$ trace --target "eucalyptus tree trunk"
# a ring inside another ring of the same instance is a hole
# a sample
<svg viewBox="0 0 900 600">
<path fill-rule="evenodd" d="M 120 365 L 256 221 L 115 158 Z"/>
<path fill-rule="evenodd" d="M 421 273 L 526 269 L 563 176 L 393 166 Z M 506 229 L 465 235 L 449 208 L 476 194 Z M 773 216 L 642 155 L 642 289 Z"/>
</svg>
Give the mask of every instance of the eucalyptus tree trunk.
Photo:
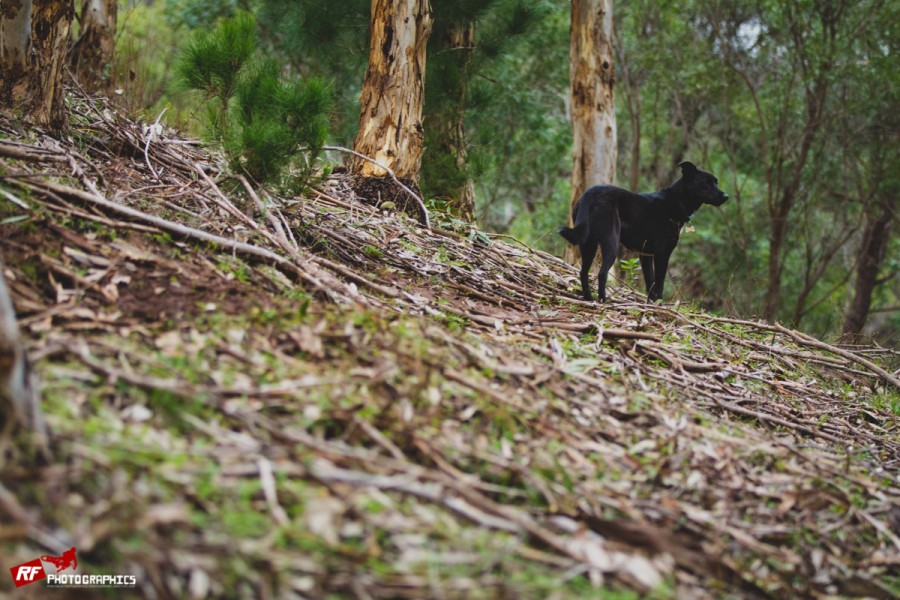
<svg viewBox="0 0 900 600">
<path fill-rule="evenodd" d="M 73 0 L 34 0 L 32 22 L 32 44 L 35 60 L 30 76 L 31 97 L 29 115 L 36 125 L 48 126 L 55 130 L 65 129 L 67 125 L 62 77 L 66 59 L 70 35 L 70 28 L 74 12 Z"/>
<path fill-rule="evenodd" d="M 28 75 L 30 64 L 32 4 L 30 0 L 3 0 L 0 4 L 0 74 L 0 107 L 6 108 L 19 106 L 23 104 L 27 97 L 28 87 Z"/>
<path fill-rule="evenodd" d="M 0 27 L 0 60 L 3 68 L 2 87 L 0 91 L 0 108 L 20 110 L 25 119 L 35 125 L 61 130 L 66 127 L 66 121 L 62 81 L 62 72 L 68 47 L 70 27 L 74 10 L 72 0 L 2 0 L 2 23 Z"/>
<path fill-rule="evenodd" d="M 570 40 L 570 94 L 574 139 L 571 206 L 577 201 L 588 187 L 599 184 L 614 183 L 617 156 L 614 93 L 615 80 L 613 34 L 613 11 L 612 0 L 572 0 Z M 574 263 L 578 257 L 578 249 L 571 245 L 566 251 L 566 259 Z"/>
<path fill-rule="evenodd" d="M 432 23 L 430 0 L 372 0 L 369 64 L 361 96 L 361 113 L 359 129 L 354 145 L 354 150 L 393 170 L 398 178 L 417 184 L 424 138 L 422 120 L 426 55 L 426 46 Z M 370 162 L 354 157 L 349 163 L 350 171 L 365 178 L 384 177 L 386 172 Z"/>
<path fill-rule="evenodd" d="M 80 22 L 80 33 L 70 52 L 70 61 L 76 78 L 83 87 L 93 90 L 105 90 L 110 86 L 109 67 L 112 61 L 115 48 L 115 36 L 117 17 L 117 0 L 83 0 Z"/>
</svg>

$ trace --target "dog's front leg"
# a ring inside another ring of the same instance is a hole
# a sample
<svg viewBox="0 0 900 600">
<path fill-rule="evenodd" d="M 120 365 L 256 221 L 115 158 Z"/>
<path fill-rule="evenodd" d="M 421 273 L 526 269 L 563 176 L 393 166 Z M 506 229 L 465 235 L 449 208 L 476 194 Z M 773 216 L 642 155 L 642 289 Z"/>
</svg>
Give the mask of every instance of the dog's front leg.
<svg viewBox="0 0 900 600">
<path fill-rule="evenodd" d="M 652 294 L 652 290 L 654 286 L 654 255 L 646 254 L 641 254 L 640 259 L 642 272 L 648 296 L 648 297 Z"/>
<path fill-rule="evenodd" d="M 663 291 L 671 250 L 665 251 L 666 250 L 655 253 L 654 257 L 654 280 L 652 289 L 648 291 L 648 298 L 650 302 L 663 299 Z"/>
</svg>

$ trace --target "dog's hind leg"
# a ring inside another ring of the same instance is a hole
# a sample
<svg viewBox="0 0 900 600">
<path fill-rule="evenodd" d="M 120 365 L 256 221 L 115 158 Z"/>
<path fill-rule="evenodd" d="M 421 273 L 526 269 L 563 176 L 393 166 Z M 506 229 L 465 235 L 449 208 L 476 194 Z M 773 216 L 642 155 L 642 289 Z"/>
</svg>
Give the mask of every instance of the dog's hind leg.
<svg viewBox="0 0 900 600">
<path fill-rule="evenodd" d="M 606 301 L 606 287 L 608 274 L 618 256 L 620 237 L 618 223 L 614 223 L 615 227 L 610 227 L 608 231 L 603 232 L 600 241 L 602 256 L 602 264 L 598 276 L 598 295 L 601 301 Z"/>
<path fill-rule="evenodd" d="M 581 257 L 581 267 L 580 276 L 582 287 L 583 297 L 588 301 L 592 301 L 591 288 L 589 276 L 590 268 L 594 260 L 599 245 L 595 239 L 589 238 L 587 241 L 579 246 Z"/>
<path fill-rule="evenodd" d="M 648 296 L 652 293 L 655 279 L 654 274 L 654 255 L 644 254 L 640 254 L 640 260 L 643 276 Z"/>
</svg>

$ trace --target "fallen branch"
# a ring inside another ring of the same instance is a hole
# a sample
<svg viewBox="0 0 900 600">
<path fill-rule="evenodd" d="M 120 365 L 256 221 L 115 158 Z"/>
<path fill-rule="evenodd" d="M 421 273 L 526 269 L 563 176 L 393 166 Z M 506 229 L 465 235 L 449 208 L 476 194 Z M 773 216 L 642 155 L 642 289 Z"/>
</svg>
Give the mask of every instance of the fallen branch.
<svg viewBox="0 0 900 600">
<path fill-rule="evenodd" d="M 542 327 L 566 331 L 589 334 L 597 333 L 601 337 L 609 337 L 616 338 L 646 340 L 659 342 L 663 339 L 657 334 L 630 330 L 611 328 L 604 328 L 596 323 L 575 323 L 544 321 L 540 323 Z"/>
<path fill-rule="evenodd" d="M 869 360 L 850 352 L 818 340 L 799 332 L 788 329 L 779 324 L 775 324 L 775 329 L 780 332 L 785 334 L 799 344 L 825 351 L 847 359 L 861 365 L 880 376 L 886 382 L 894 386 L 900 391 L 900 379 L 899 379 Z"/>
<path fill-rule="evenodd" d="M 13 159 L 34 162 L 52 162 L 63 163 L 67 161 L 66 156 L 51 151 L 33 146 L 28 146 L 16 143 L 0 142 L 0 156 Z"/>
<path fill-rule="evenodd" d="M 163 230 L 237 251 L 281 264 L 289 263 L 287 259 L 267 249 L 212 234 L 139 211 L 135 209 L 112 202 L 101 196 L 50 181 L 33 181 L 9 182 L 27 185 L 31 190 L 44 191 L 49 191 L 59 195 L 70 197 L 143 222 L 151 224 Z"/>
</svg>

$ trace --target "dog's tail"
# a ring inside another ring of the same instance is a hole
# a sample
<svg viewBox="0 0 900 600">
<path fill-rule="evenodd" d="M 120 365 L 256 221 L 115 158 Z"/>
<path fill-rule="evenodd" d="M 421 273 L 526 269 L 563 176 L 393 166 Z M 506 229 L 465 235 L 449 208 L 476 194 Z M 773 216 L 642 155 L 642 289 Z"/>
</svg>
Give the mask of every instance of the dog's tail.
<svg viewBox="0 0 900 600">
<path fill-rule="evenodd" d="M 570 243 L 574 245 L 580 245 L 586 242 L 589 236 L 590 229 L 589 225 L 590 221 L 588 210 L 578 210 L 579 206 L 576 206 L 574 227 L 561 227 L 556 231 Z"/>
</svg>

